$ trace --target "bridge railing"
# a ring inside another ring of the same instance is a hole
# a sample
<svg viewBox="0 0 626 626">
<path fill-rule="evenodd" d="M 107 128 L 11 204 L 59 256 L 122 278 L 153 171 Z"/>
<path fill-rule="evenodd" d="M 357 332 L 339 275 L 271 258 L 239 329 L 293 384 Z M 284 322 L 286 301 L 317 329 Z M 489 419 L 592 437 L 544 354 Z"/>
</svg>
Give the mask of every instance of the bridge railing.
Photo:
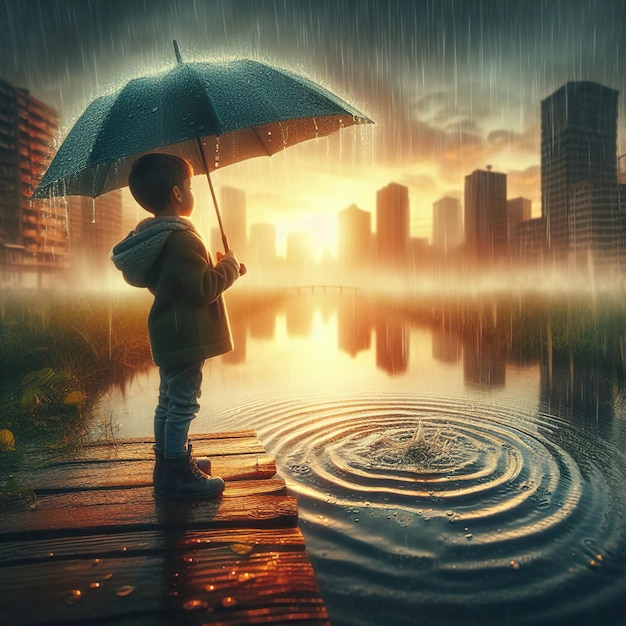
<svg viewBox="0 0 626 626">
<path fill-rule="evenodd" d="M 318 293 L 337 292 L 342 295 L 345 292 L 354 294 L 358 293 L 359 288 L 351 286 L 339 285 L 328 285 L 324 284 L 320 285 L 314 284 L 312 285 L 305 285 L 285 287 L 282 289 L 286 293 L 296 293 L 296 295 L 300 295 L 303 293 Z"/>
</svg>

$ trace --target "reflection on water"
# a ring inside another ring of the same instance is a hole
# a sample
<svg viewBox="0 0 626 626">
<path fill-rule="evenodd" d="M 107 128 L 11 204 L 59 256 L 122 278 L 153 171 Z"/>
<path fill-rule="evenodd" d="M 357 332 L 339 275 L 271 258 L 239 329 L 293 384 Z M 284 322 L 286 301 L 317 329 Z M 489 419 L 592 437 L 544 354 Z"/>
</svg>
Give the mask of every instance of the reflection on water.
<svg viewBox="0 0 626 626">
<path fill-rule="evenodd" d="M 228 302 L 237 350 L 206 365 L 201 411 L 192 428 L 197 432 L 254 427 L 299 499 L 301 525 L 333 624 L 489 624 L 544 625 L 624 624 L 626 613 L 626 425 L 622 400 L 624 315 L 601 318 L 596 310 L 588 323 L 568 306 L 561 312 L 540 307 L 432 305 L 409 308 L 345 293 L 308 295 L 250 301 L 240 296 Z M 154 370 L 131 381 L 124 395 L 113 391 L 103 407 L 113 418 L 120 436 L 149 435 L 157 378 Z"/>
</svg>

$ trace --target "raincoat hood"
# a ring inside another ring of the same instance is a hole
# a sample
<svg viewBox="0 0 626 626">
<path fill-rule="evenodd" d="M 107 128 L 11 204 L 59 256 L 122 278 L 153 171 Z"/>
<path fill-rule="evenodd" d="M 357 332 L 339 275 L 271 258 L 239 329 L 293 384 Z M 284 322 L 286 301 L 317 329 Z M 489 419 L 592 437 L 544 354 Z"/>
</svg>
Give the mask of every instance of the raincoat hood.
<svg viewBox="0 0 626 626">
<path fill-rule="evenodd" d="M 167 216 L 148 218 L 142 221 L 120 242 L 113 247 L 110 257 L 115 266 L 123 273 L 126 282 L 135 287 L 147 287 L 147 273 L 160 254 L 170 234 L 176 230 L 188 230 L 200 238 L 202 238 L 191 220 L 185 217 Z"/>
</svg>

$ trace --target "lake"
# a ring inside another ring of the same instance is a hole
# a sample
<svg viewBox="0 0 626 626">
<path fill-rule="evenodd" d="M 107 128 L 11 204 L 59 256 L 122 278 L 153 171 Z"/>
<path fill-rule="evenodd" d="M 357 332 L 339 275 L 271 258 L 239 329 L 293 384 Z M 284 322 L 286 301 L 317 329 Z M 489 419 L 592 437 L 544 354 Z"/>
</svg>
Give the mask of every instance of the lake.
<svg viewBox="0 0 626 626">
<path fill-rule="evenodd" d="M 279 297 L 255 299 L 236 293 L 228 302 L 236 350 L 206 363 L 200 411 L 190 430 L 194 433 L 254 428 L 299 502 L 301 528 L 333 626 L 394 624 L 447 625 L 616 625 L 626 623 L 626 428 L 624 393 L 624 307 L 576 299 L 501 300 L 493 297 L 461 303 L 452 298 L 413 305 L 365 297 L 356 291 L 285 292 Z M 153 367 L 107 393 L 100 406 L 116 437 L 150 436 L 159 374 Z M 99 417 L 92 437 L 102 436 L 102 421 Z"/>
</svg>

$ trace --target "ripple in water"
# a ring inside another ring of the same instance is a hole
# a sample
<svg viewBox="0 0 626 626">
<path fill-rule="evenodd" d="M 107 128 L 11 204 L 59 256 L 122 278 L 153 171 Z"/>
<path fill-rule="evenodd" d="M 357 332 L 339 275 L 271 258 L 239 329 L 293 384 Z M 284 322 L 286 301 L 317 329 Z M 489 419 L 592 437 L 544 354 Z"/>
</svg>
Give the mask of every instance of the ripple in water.
<svg viewBox="0 0 626 626">
<path fill-rule="evenodd" d="M 333 624 L 413 624 L 419 615 L 419 624 L 540 624 L 544 625 L 623 624 L 626 613 L 626 534 L 625 525 L 626 466 L 623 453 L 605 441 L 547 415 L 529 415 L 450 400 L 430 402 L 405 397 L 375 396 L 364 399 L 297 400 L 271 404 L 258 400 L 239 407 L 239 414 L 255 415 L 252 423 L 298 497 L 303 530 Z M 572 454 L 558 443 L 568 441 Z"/>
</svg>

